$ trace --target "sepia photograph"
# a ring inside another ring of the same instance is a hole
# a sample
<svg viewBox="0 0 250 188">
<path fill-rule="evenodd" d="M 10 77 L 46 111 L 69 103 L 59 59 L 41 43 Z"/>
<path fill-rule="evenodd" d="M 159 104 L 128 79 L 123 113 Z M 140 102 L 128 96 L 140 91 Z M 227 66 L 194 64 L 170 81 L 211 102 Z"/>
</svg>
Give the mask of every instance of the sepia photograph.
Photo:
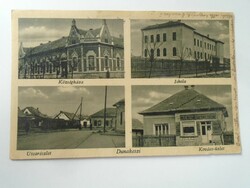
<svg viewBox="0 0 250 188">
<path fill-rule="evenodd" d="M 125 147 L 125 112 L 124 87 L 120 86 L 98 86 L 76 87 L 62 87 L 46 86 L 38 87 L 19 87 L 18 92 L 18 113 L 17 150 L 57 149 L 105 148 Z"/>
<path fill-rule="evenodd" d="M 42 18 L 20 18 L 18 21 L 18 42 L 19 46 L 18 57 L 18 79 L 53 79 L 80 78 L 84 79 L 107 78 L 124 78 L 124 54 L 123 31 L 123 20 L 117 19 L 84 19 Z"/>
<path fill-rule="evenodd" d="M 229 32 L 229 20 L 150 20 L 131 20 L 131 70 L 132 78 L 159 78 L 164 77 L 187 78 L 227 78 L 231 77 L 230 66 L 230 55 Z"/>
<path fill-rule="evenodd" d="M 166 86 L 149 85 L 145 86 L 132 86 L 132 117 L 133 147 L 167 147 L 190 146 L 203 146 L 226 145 L 234 145 L 233 119 L 232 114 L 232 106 L 231 85 L 224 85 L 214 86 L 210 85 L 206 86 L 202 85 L 180 86 Z"/>
</svg>

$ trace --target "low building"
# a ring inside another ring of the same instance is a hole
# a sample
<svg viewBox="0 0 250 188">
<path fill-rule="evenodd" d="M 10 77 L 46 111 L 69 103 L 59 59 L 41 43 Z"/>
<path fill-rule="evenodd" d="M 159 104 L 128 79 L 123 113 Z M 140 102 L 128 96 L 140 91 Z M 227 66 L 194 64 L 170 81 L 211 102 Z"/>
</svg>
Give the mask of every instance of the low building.
<svg viewBox="0 0 250 188">
<path fill-rule="evenodd" d="M 133 117 L 132 122 L 132 135 L 135 136 L 143 136 L 143 125 L 141 121 L 137 119 L 134 119 Z"/>
<path fill-rule="evenodd" d="M 117 113 L 117 109 L 115 108 L 114 108 L 108 107 L 110 108 L 106 108 L 106 124 L 105 122 L 106 128 L 115 128 L 116 118 Z M 91 122 L 93 128 L 104 127 L 104 109 L 101 110 L 95 113 L 90 116 Z"/>
<path fill-rule="evenodd" d="M 145 137 L 152 137 L 149 139 L 155 138 L 155 139 L 163 137 L 172 137 L 171 139 L 174 145 L 179 146 L 191 146 L 213 144 L 224 144 L 223 137 L 223 133 L 226 129 L 226 124 L 225 119 L 228 115 L 227 110 L 225 106 L 209 98 L 203 94 L 195 90 L 194 87 L 189 88 L 185 85 L 185 89 L 175 94 L 155 105 L 139 113 L 139 114 L 143 115 L 143 120 L 144 124 L 143 128 Z M 163 143 L 162 139 L 160 143 Z M 149 142 L 148 146 L 151 144 Z"/>
</svg>

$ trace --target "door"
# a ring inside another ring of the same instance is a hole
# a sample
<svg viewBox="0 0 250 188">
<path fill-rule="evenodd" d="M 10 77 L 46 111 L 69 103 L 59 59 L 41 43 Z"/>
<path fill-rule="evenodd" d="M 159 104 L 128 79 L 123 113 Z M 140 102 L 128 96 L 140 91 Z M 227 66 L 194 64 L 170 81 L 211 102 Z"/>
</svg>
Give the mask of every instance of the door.
<svg viewBox="0 0 250 188">
<path fill-rule="evenodd" d="M 201 124 L 201 133 L 202 143 L 207 144 L 205 143 L 210 143 L 208 142 L 212 141 L 212 125 L 210 121 L 205 121 L 207 122 L 200 122 Z"/>
</svg>

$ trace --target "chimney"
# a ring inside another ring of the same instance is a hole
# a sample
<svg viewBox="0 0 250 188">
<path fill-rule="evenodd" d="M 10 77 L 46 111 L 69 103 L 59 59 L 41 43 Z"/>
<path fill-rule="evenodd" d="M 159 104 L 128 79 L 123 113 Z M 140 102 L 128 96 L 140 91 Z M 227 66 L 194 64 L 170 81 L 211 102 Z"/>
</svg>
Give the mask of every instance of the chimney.
<svg viewBox="0 0 250 188">
<path fill-rule="evenodd" d="M 188 90 L 188 86 L 184 86 L 185 90 Z"/>
</svg>

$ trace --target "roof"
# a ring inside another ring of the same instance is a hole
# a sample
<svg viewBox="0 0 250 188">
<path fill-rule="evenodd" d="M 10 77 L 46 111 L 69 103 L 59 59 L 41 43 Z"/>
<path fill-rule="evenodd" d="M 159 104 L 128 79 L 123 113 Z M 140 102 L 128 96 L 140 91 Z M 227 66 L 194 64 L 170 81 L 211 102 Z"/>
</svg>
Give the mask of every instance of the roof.
<svg viewBox="0 0 250 188">
<path fill-rule="evenodd" d="M 132 122 L 132 130 L 143 130 L 143 126 L 142 122 L 137 119 L 134 119 L 133 117 Z"/>
<path fill-rule="evenodd" d="M 162 114 L 171 113 L 173 114 L 179 112 L 188 112 L 201 111 L 205 111 L 220 110 L 224 112 L 225 116 L 229 116 L 227 114 L 226 107 L 222 105 L 202 94 L 198 92 L 194 89 L 185 89 L 175 94 L 155 105 L 141 112 L 138 113 L 143 115 L 158 114 Z"/>
<path fill-rule="evenodd" d="M 202 34 L 196 31 L 194 31 L 194 33 L 201 36 L 206 38 L 215 42 L 218 42 L 224 44 L 224 42 L 211 38 L 208 36 Z"/>
<path fill-rule="evenodd" d="M 62 113 L 66 115 L 65 116 L 69 117 L 67 118 L 71 120 L 72 120 L 74 116 L 74 120 L 79 120 L 80 119 L 80 115 L 78 114 L 79 115 L 74 115 L 74 113 L 64 111 L 60 111 L 60 113 L 54 117 L 56 118 L 58 116 L 60 116 L 58 115 Z M 83 115 L 82 113 L 81 117 L 82 121 L 84 119 L 88 119 L 88 116 L 87 115 Z"/>
<path fill-rule="evenodd" d="M 121 37 L 113 37 L 113 42 L 116 47 L 119 47 L 123 48 L 124 46 L 123 38 Z"/>
<path fill-rule="evenodd" d="M 179 20 L 177 21 L 170 21 L 165 23 L 152 25 L 146 27 L 141 29 L 142 30 L 147 30 L 156 29 L 163 28 L 172 27 L 183 26 L 188 28 L 192 30 L 196 30 L 194 28 L 184 23 L 183 23 Z"/>
<path fill-rule="evenodd" d="M 116 108 L 106 108 L 106 117 L 115 117 L 116 115 Z M 91 115 L 92 119 L 94 117 L 104 117 L 104 109 L 101 110 Z"/>
<path fill-rule="evenodd" d="M 18 106 L 18 117 L 21 118 L 26 117 L 26 113 L 25 115 L 24 113 Z"/>
<path fill-rule="evenodd" d="M 39 44 L 41 45 L 31 48 L 25 48 L 25 50 L 24 50 L 27 55 L 37 54 L 40 53 L 53 50 L 60 48 L 61 48 L 65 47 L 68 39 L 68 37 L 63 37 L 54 41 L 49 42 L 44 44 Z"/>
<path fill-rule="evenodd" d="M 22 110 L 24 112 L 27 108 L 31 114 L 25 114 L 28 116 L 33 116 L 41 118 L 50 118 L 45 114 L 41 113 L 38 108 L 31 107 L 27 107 Z"/>
<path fill-rule="evenodd" d="M 122 99 L 120 100 L 114 104 L 112 105 L 115 106 L 122 104 L 125 104 L 125 99 Z"/>
</svg>

